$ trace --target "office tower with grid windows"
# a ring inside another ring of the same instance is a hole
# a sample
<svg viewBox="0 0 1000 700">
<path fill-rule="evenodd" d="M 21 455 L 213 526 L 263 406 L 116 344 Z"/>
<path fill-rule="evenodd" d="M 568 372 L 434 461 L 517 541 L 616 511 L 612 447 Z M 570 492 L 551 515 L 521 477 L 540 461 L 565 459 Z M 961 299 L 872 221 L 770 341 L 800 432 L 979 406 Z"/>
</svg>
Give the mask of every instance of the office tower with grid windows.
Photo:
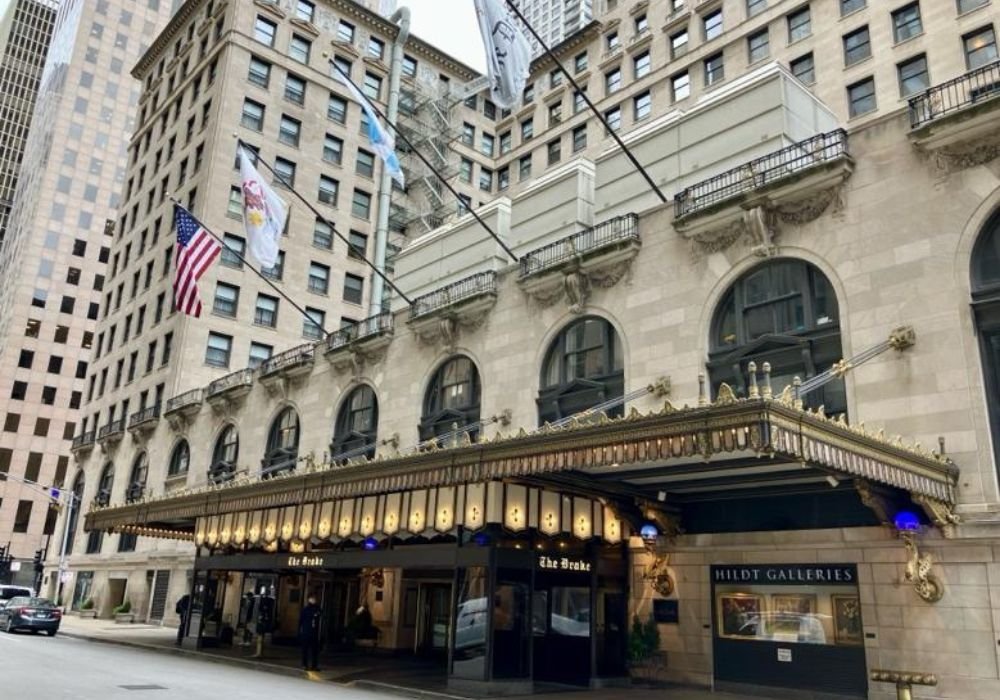
<svg viewBox="0 0 1000 700">
<path fill-rule="evenodd" d="M 45 62 L 0 259 L 0 400 L 3 415 L 0 430 L 0 470 L 11 477 L 0 484 L 0 532 L 9 533 L 13 555 L 30 560 L 36 550 L 45 547 L 56 520 L 45 491 L 26 482 L 61 485 L 70 466 L 70 447 L 83 397 L 114 227 L 126 165 L 128 136 L 132 129 L 140 85 L 129 75 L 129 70 L 169 18 L 169 0 L 65 0 L 56 12 L 48 56 Z M 54 537 L 48 554 L 58 554 L 58 543 Z M 15 2 L 15 12 L 30 3 Z M 31 576 L 30 566 L 24 566 L 22 575 Z"/>
<path fill-rule="evenodd" d="M 515 0 L 515 4 L 549 48 L 555 46 L 591 22 L 594 17 L 594 0 Z M 529 32 L 525 34 L 531 46 L 533 55 L 538 56 L 545 52 L 542 46 Z"/>
<path fill-rule="evenodd" d="M 31 120 L 43 68 L 52 34 L 58 0 L 13 0 L 0 21 L 0 247 L 3 242 Z"/>
</svg>

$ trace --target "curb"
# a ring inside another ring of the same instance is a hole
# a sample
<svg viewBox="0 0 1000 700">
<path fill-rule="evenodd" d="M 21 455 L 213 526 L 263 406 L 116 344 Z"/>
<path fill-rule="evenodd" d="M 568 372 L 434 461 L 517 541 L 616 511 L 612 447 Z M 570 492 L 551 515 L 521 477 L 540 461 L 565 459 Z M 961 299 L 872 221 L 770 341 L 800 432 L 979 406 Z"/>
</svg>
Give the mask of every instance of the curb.
<svg viewBox="0 0 1000 700">
<path fill-rule="evenodd" d="M 473 700 L 468 696 L 455 695 L 436 691 L 419 689 L 391 684 L 379 681 L 367 680 L 355 680 L 343 685 L 356 689 L 395 695 L 402 697 L 430 700 Z"/>
</svg>

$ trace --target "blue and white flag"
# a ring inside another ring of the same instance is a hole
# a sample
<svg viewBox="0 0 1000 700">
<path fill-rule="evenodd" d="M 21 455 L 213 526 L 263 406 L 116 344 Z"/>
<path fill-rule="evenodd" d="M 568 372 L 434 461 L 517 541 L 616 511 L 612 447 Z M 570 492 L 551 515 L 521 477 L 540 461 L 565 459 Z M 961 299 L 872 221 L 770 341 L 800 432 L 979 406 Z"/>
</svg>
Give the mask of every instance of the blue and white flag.
<svg viewBox="0 0 1000 700">
<path fill-rule="evenodd" d="M 405 185 L 404 176 L 397 156 L 395 152 L 395 138 L 384 129 L 367 98 L 340 71 L 338 67 L 334 67 L 333 77 L 345 86 L 355 101 L 359 102 L 367 117 L 368 125 L 368 135 L 373 148 L 383 161 L 387 171 L 402 189 Z"/>
<path fill-rule="evenodd" d="M 475 7 L 479 25 L 486 52 L 486 58 L 491 87 L 491 97 L 493 102 L 505 109 L 514 109 L 520 104 L 528 77 L 531 58 L 531 47 L 521 28 L 517 25 L 511 14 L 500 0 L 475 0 Z"/>
</svg>

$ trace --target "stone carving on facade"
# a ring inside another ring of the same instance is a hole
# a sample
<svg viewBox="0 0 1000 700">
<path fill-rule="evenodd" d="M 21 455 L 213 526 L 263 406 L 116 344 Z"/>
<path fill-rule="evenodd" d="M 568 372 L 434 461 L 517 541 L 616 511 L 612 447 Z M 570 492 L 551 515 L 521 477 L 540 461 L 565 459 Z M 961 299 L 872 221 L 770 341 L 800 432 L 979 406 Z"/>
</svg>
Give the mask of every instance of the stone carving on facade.
<svg viewBox="0 0 1000 700">
<path fill-rule="evenodd" d="M 944 592 L 943 584 L 931 571 L 933 561 L 930 554 L 921 554 L 917 545 L 915 533 L 910 532 L 901 533 L 908 556 L 903 577 L 904 582 L 913 586 L 915 591 L 922 600 L 929 603 L 936 603 L 942 599 Z"/>
<path fill-rule="evenodd" d="M 842 185 L 817 192 L 811 196 L 793 202 L 776 205 L 772 208 L 779 222 L 797 225 L 802 225 L 816 220 L 833 204 L 833 214 L 839 213 L 844 210 L 846 204 L 844 200 L 844 188 Z"/>
<path fill-rule="evenodd" d="M 965 142 L 961 144 L 918 150 L 929 160 L 938 175 L 944 177 L 956 172 L 990 163 L 1000 155 L 1000 137 L 991 135 Z"/>
<path fill-rule="evenodd" d="M 862 479 L 855 479 L 854 486 L 858 494 L 863 505 L 870 509 L 875 514 L 881 525 L 888 525 L 892 524 L 892 519 L 889 514 L 890 510 L 888 504 L 884 498 L 874 491 L 870 482 Z"/>
<path fill-rule="evenodd" d="M 585 313 L 593 288 L 607 289 L 613 287 L 623 280 L 627 283 L 631 278 L 633 257 L 588 269 L 578 265 L 560 271 L 557 276 L 547 284 L 539 285 L 525 291 L 534 303 L 540 308 L 548 308 L 565 299 L 570 311 L 575 314 Z"/>
<path fill-rule="evenodd" d="M 340 374 L 350 373 L 356 378 L 360 377 L 366 369 L 382 362 L 386 356 L 388 344 L 383 344 L 373 348 L 367 348 L 348 346 L 338 353 L 331 354 L 330 361 L 335 371 Z"/>
<path fill-rule="evenodd" d="M 172 414 L 165 416 L 172 432 L 177 433 L 181 433 L 185 432 L 189 424 L 188 420 L 182 413 L 172 413 Z"/>
<path fill-rule="evenodd" d="M 465 334 L 477 331 L 485 324 L 493 305 L 473 307 L 458 313 L 448 313 L 442 314 L 433 319 L 415 326 L 415 332 L 420 341 L 427 345 L 441 348 L 449 352 L 454 351 L 460 338 Z"/>
</svg>

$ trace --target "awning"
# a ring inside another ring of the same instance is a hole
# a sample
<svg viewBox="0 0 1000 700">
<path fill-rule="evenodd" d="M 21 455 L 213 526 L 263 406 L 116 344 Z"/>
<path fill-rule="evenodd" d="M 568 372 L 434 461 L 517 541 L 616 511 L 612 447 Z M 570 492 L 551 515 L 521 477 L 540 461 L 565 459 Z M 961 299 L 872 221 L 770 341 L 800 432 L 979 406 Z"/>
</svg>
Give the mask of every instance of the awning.
<svg viewBox="0 0 1000 700">
<path fill-rule="evenodd" d="M 502 435 L 476 443 L 465 440 L 454 446 L 345 465 L 317 465 L 265 480 L 245 479 L 124 505 L 93 508 L 85 517 L 85 528 L 160 535 L 173 530 L 185 539 L 193 537 L 197 519 L 410 492 L 493 482 L 534 483 L 559 474 L 588 473 L 643 466 L 669 477 L 671 470 L 695 470 L 722 456 L 750 456 L 750 460 L 794 462 L 827 474 L 904 491 L 925 508 L 931 520 L 941 526 L 957 520 L 953 514 L 958 469 L 948 458 L 894 438 L 796 407 L 790 397 L 735 399 L 730 392 L 723 392 L 714 404 L 677 408 L 667 402 L 661 410 L 643 414 L 634 409 L 626 416 L 612 420 L 602 415 L 577 420 L 557 428 L 546 425 L 534 431 Z"/>
</svg>

